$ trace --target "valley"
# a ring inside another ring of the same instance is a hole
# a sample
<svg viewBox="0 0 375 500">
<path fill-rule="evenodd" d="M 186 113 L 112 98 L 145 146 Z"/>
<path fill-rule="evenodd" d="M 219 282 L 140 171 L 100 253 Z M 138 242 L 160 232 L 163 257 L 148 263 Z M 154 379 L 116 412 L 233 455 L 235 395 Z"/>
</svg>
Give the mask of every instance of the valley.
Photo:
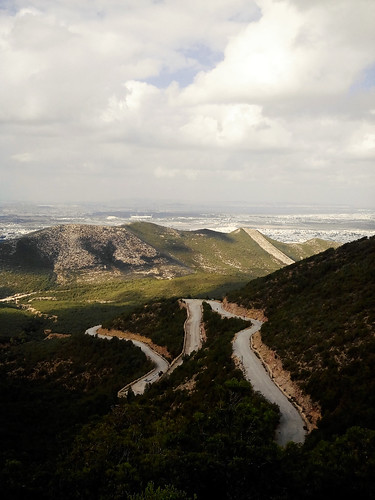
<svg viewBox="0 0 375 500">
<path fill-rule="evenodd" d="M 141 241 L 140 252 L 152 247 L 156 261 L 120 266 L 113 257 L 118 250 L 106 240 L 96 241 L 90 228 L 81 233 L 94 240 L 69 236 L 74 254 L 79 256 L 83 240 L 91 257 L 73 261 L 73 269 L 58 267 L 69 262 L 69 243 L 61 256 L 49 237 L 46 247 L 38 234 L 26 246 L 36 266 L 23 259 L 24 246 L 14 242 L 11 253 L 2 252 L 0 320 L 1 347 L 0 358 L 1 383 L 3 443 L 1 480 L 9 497 L 16 497 L 21 491 L 14 479 L 22 471 L 27 492 L 37 492 L 41 498 L 130 498 L 155 486 L 180 492 L 175 498 L 249 498 L 313 498 L 350 491 L 370 499 L 375 489 L 373 478 L 375 435 L 372 370 L 374 359 L 374 238 L 366 238 L 318 253 L 319 241 L 290 246 L 241 229 L 224 236 L 211 231 L 181 232 L 141 222 L 126 229 Z M 300 394 L 308 395 L 321 414 L 305 438 L 304 421 L 286 419 L 283 404 L 264 388 L 268 383 L 254 379 L 253 361 L 265 372 L 261 362 L 250 349 L 250 335 L 255 335 L 252 344 L 277 383 L 278 363 L 298 392 L 285 391 L 297 407 Z M 163 349 L 168 364 L 155 370 L 143 350 L 131 343 L 108 337 L 113 329 Z M 91 325 L 104 325 L 106 340 L 83 334 Z M 248 323 L 239 317 L 250 310 L 256 326 L 249 330 Z M 180 358 L 168 376 L 163 376 L 172 360 Z M 52 404 L 50 423 L 41 414 Z M 180 297 L 186 297 L 188 311 L 181 306 Z M 282 428 L 287 421 L 293 422 L 289 431 Z M 36 438 L 27 441 L 32 426 Z M 133 386 L 134 379 L 141 382 L 141 387 Z M 195 337 L 189 342 L 190 327 Z M 260 333 L 252 333 L 262 325 Z"/>
</svg>

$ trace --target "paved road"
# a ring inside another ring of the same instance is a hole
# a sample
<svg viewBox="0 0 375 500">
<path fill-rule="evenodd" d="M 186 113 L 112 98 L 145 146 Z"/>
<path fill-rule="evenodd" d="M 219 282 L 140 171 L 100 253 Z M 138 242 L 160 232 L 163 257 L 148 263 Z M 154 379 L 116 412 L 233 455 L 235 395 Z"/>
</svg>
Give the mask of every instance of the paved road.
<svg viewBox="0 0 375 500">
<path fill-rule="evenodd" d="M 146 356 L 154 362 L 155 368 L 150 372 L 130 385 L 135 395 L 143 394 L 147 385 L 155 382 L 165 373 L 173 370 L 183 363 L 183 355 L 189 355 L 194 351 L 199 350 L 202 346 L 201 332 L 202 310 L 202 300 L 198 299 L 183 299 L 187 306 L 187 319 L 184 326 L 185 334 L 184 350 L 181 357 L 172 366 L 161 356 L 153 350 L 146 344 L 140 341 L 132 340 L 133 343 L 142 349 Z M 101 325 L 97 325 L 88 329 L 85 333 L 93 336 L 97 335 L 100 338 L 110 339 L 113 337 L 106 335 L 102 335 L 97 333 Z M 126 392 L 124 387 L 124 393 Z"/>
<path fill-rule="evenodd" d="M 259 359 L 250 347 L 250 336 L 261 328 L 263 322 L 256 320 L 252 320 L 252 326 L 237 333 L 233 342 L 233 353 L 240 360 L 246 379 L 251 382 L 254 389 L 262 393 L 266 399 L 279 406 L 281 414 L 280 422 L 276 432 L 275 440 L 284 447 L 288 441 L 303 442 L 306 434 L 303 420 L 296 409 L 271 379 Z M 194 299 L 185 299 L 188 310 L 188 318 L 185 324 L 185 354 L 190 354 L 194 351 L 200 349 L 202 344 L 200 329 L 202 314 L 202 300 Z M 153 383 L 160 378 L 161 372 L 166 373 L 169 369 L 169 364 L 164 358 L 154 351 L 146 344 L 133 340 L 134 344 L 139 346 L 143 351 L 156 365 L 152 371 L 132 384 L 132 389 L 135 394 L 143 394 L 147 384 Z M 220 301 L 207 301 L 213 310 L 225 317 L 240 317 L 247 320 L 250 318 L 238 316 L 224 310 Z M 111 339 L 112 337 L 97 334 L 100 325 L 87 329 L 86 334 L 97 335 L 101 338 Z M 182 356 L 180 362 L 182 363 Z"/>
<path fill-rule="evenodd" d="M 136 395 L 143 394 L 147 385 L 153 383 L 159 379 L 163 373 L 169 370 L 169 363 L 160 355 L 153 350 L 146 344 L 142 342 L 135 340 L 131 340 L 136 346 L 140 347 L 145 354 L 155 365 L 154 369 L 148 373 L 143 377 L 134 382 L 131 386 L 132 390 Z M 110 339 L 114 338 L 111 336 L 98 334 L 97 332 L 101 325 L 97 325 L 97 326 L 89 328 L 85 333 L 89 335 L 95 336 L 96 335 L 100 338 L 111 340 Z"/>
<path fill-rule="evenodd" d="M 171 365 L 167 373 L 172 373 L 175 369 L 183 363 L 184 355 L 189 355 L 193 352 L 199 350 L 202 346 L 201 330 L 202 314 L 202 299 L 180 299 L 187 304 L 187 318 L 184 325 L 184 333 L 185 337 L 183 350 L 181 354 Z"/>
<path fill-rule="evenodd" d="M 155 382 L 160 379 L 161 376 L 168 371 L 169 367 L 169 363 L 161 356 L 153 350 L 146 344 L 142 342 L 135 340 L 131 340 L 136 346 L 140 347 L 147 357 L 152 360 L 155 365 L 154 369 L 143 377 L 135 382 L 131 386 L 132 390 L 135 395 L 143 394 L 145 390 L 147 385 Z"/>
<path fill-rule="evenodd" d="M 262 322 L 252 319 L 252 326 L 238 333 L 233 342 L 233 353 L 241 362 L 246 379 L 250 382 L 255 390 L 261 392 L 267 400 L 278 405 L 281 413 L 280 423 L 276 431 L 275 441 L 282 446 L 284 446 L 290 441 L 301 443 L 304 441 L 306 433 L 304 426 L 304 422 L 297 410 L 282 392 L 274 383 L 263 366 L 259 359 L 250 347 L 250 336 L 261 328 Z M 226 317 L 239 317 L 224 310 L 221 303 L 216 301 L 207 301 L 215 311 Z"/>
<path fill-rule="evenodd" d="M 183 299 L 186 304 L 187 304 L 188 316 L 187 320 L 185 324 L 185 333 L 186 337 L 185 344 L 185 350 L 184 354 L 189 355 L 194 351 L 198 351 L 202 346 L 201 331 L 202 309 L 202 300 L 198 299 Z"/>
</svg>

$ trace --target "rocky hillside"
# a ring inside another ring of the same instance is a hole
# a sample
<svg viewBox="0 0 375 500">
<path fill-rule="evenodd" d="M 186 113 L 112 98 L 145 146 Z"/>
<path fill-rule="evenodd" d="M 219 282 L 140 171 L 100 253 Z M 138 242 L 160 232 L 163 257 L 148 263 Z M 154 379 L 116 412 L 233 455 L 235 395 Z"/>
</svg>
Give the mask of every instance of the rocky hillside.
<svg viewBox="0 0 375 500">
<path fill-rule="evenodd" d="M 294 380 L 322 406 L 323 418 L 320 427 L 327 432 L 343 431 L 353 424 L 375 429 L 375 384 L 374 380 L 375 356 L 375 237 L 359 240 L 325 252 L 280 270 L 268 276 L 251 282 L 240 290 L 229 294 L 228 300 L 246 307 L 263 309 L 269 321 L 262 327 L 262 339 L 281 359 L 285 368 L 289 370 Z"/>
<path fill-rule="evenodd" d="M 183 266 L 167 256 L 163 256 L 153 247 L 143 241 L 124 227 L 114 227 L 83 225 L 62 225 L 41 230 L 14 240 L 7 241 L 0 245 L 0 262 L 2 266 L 17 267 L 21 269 L 40 269 L 51 270 L 60 278 L 66 277 L 70 273 L 98 273 L 102 272 L 123 273 L 138 273 L 166 277 L 184 274 L 186 271 Z"/>
<path fill-rule="evenodd" d="M 111 275 L 132 274 L 165 278 L 180 276 L 198 271 L 205 273 L 238 276 L 249 278 L 263 276 L 304 257 L 312 255 L 337 244 L 320 240 L 315 240 L 300 244 L 285 244 L 266 238 L 256 230 L 239 229 L 228 234 L 209 230 L 181 231 L 144 222 L 140 222 L 121 227 L 83 225 L 62 225 L 41 230 L 14 240 L 5 241 L 0 244 L 0 269 L 41 270 L 53 271 L 60 282 L 72 277 L 78 277 L 88 280 Z"/>
</svg>

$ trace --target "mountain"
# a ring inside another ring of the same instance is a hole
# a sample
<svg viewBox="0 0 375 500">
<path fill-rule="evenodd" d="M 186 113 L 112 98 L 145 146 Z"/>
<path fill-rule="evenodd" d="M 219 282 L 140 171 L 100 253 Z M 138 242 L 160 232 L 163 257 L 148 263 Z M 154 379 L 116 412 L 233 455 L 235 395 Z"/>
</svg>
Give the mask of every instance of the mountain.
<svg viewBox="0 0 375 500">
<path fill-rule="evenodd" d="M 152 223 L 136 222 L 126 226 L 131 232 L 164 254 L 168 255 L 193 269 L 201 269 L 208 272 L 219 273 L 245 273 L 253 277 L 262 276 L 276 270 L 285 265 L 322 251 L 330 247 L 338 247 L 337 243 L 316 239 L 300 244 L 291 244 L 281 243 L 266 237 L 256 230 L 245 228 L 241 228 L 229 233 L 222 233 L 206 229 L 191 231 L 180 231 L 175 229 L 159 226 Z"/>
<path fill-rule="evenodd" d="M 375 365 L 375 237 L 362 239 L 325 252 L 289 266 L 265 277 L 252 281 L 240 290 L 228 294 L 227 300 L 248 308 L 263 309 L 268 320 L 262 328 L 262 340 L 282 361 L 284 368 L 290 371 L 293 380 L 321 406 L 323 418 L 319 426 L 324 433 L 342 432 L 354 424 L 375 430 L 375 380 L 373 376 Z"/>
<path fill-rule="evenodd" d="M 137 273 L 165 277 L 180 275 L 187 272 L 183 265 L 177 263 L 170 257 L 161 255 L 155 248 L 140 239 L 124 227 L 115 227 L 84 225 L 60 225 L 34 232 L 20 238 L 3 242 L 0 246 L 0 262 L 4 267 L 53 271 L 60 280 L 75 274 L 91 276 L 102 273 L 123 274 Z"/>
<path fill-rule="evenodd" d="M 111 275 L 145 275 L 164 278 L 169 278 L 199 271 L 221 274 L 244 274 L 250 277 L 262 276 L 274 271 L 287 264 L 318 252 L 337 244 L 320 240 L 314 240 L 301 244 L 284 244 L 265 237 L 255 230 L 240 229 L 228 234 L 208 230 L 190 231 L 180 231 L 145 222 L 137 222 L 126 226 L 116 227 L 85 225 L 66 225 L 56 226 L 28 234 L 17 239 L 5 241 L 0 244 L 0 267 L 24 270 L 42 270 L 54 272 L 59 282 L 77 276 L 92 280 Z"/>
</svg>

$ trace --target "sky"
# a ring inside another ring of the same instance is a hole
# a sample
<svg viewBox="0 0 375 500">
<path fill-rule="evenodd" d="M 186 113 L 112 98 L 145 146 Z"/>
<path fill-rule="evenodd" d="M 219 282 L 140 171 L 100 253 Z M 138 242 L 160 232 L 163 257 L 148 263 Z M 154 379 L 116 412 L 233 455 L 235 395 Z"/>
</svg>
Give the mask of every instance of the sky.
<svg viewBox="0 0 375 500">
<path fill-rule="evenodd" d="M 121 202 L 125 205 L 130 200 L 211 205 L 281 203 L 375 207 L 375 0 L 80 0 L 0 0 L 0 201 L 28 201 L 40 203 Z"/>
</svg>

